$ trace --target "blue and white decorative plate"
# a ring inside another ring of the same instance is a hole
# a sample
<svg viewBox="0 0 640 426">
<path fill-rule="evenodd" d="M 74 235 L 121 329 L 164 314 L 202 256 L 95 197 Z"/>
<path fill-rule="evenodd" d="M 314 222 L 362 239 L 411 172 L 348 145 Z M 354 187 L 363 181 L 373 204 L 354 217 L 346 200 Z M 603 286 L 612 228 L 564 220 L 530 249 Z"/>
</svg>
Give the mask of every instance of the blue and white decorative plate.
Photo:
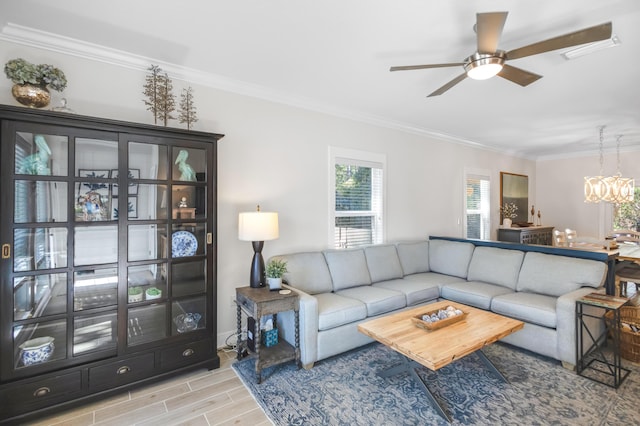
<svg viewBox="0 0 640 426">
<path fill-rule="evenodd" d="M 190 232 L 186 231 L 177 231 L 172 234 L 172 257 L 179 257 L 192 256 L 196 254 L 197 249 L 198 245 L 196 237 Z"/>
</svg>

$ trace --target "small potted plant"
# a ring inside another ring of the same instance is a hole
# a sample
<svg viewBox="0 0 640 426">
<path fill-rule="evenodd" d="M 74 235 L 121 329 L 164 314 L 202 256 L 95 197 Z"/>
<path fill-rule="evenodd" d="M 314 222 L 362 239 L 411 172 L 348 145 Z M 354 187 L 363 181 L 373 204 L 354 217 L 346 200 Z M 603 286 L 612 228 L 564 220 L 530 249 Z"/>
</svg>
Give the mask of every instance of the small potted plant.
<svg viewBox="0 0 640 426">
<path fill-rule="evenodd" d="M 281 289 L 282 279 L 283 275 L 288 272 L 287 267 L 287 262 L 283 260 L 278 259 L 274 259 L 269 261 L 265 269 L 265 273 L 270 290 L 277 290 Z"/>
<path fill-rule="evenodd" d="M 50 101 L 50 96 L 48 88 L 58 91 L 62 91 L 66 88 L 67 82 L 66 77 L 63 72 L 59 69 L 47 64 L 43 64 L 35 65 L 21 58 L 9 60 L 5 65 L 4 70 L 6 76 L 15 84 L 12 88 L 12 93 L 15 99 L 21 104 L 32 107 L 40 108 L 48 105 Z"/>
<path fill-rule="evenodd" d="M 152 300 L 161 298 L 162 294 L 161 290 L 155 287 L 151 287 L 146 290 L 145 294 L 146 296 L 146 300 Z"/>
<path fill-rule="evenodd" d="M 142 287 L 138 286 L 133 286 L 135 287 L 129 287 L 128 290 L 128 303 L 132 303 L 141 302 L 143 299 L 143 292 Z"/>
</svg>

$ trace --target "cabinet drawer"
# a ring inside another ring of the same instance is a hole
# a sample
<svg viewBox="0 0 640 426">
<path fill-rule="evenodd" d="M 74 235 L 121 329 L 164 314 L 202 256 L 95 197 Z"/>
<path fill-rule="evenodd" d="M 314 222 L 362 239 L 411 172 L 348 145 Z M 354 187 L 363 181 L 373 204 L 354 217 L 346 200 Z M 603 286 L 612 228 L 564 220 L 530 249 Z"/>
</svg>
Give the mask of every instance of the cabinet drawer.
<svg viewBox="0 0 640 426">
<path fill-rule="evenodd" d="M 28 383 L 20 384 L 11 387 L 4 390 L 0 391 L 0 408 L 1 418 L 26 412 L 49 404 L 68 399 L 74 394 L 78 394 L 81 390 L 81 372 L 77 371 L 71 373 L 32 381 Z"/>
<path fill-rule="evenodd" d="M 213 356 L 213 344 L 211 339 L 206 339 L 206 340 L 191 342 L 162 350 L 160 356 L 160 367 L 164 370 L 168 368 L 174 368 L 195 363 L 201 361 L 205 360 Z"/>
<path fill-rule="evenodd" d="M 104 365 L 95 367 L 89 369 L 89 386 L 92 391 L 95 390 L 115 387 L 135 381 L 150 375 L 154 369 L 154 353 L 149 353 L 143 355 L 135 356 Z"/>
<path fill-rule="evenodd" d="M 243 295 L 239 293 L 236 293 L 236 302 L 251 316 L 253 316 L 255 312 L 256 307 L 254 302 Z"/>
</svg>

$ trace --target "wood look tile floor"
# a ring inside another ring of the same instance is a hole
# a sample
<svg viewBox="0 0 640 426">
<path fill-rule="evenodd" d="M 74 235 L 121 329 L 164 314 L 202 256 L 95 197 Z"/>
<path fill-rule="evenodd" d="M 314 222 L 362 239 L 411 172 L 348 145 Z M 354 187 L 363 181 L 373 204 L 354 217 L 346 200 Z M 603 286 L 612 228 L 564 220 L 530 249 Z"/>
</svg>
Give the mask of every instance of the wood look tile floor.
<svg viewBox="0 0 640 426">
<path fill-rule="evenodd" d="M 210 371 L 205 369 L 192 372 L 144 387 L 137 388 L 119 395 L 113 396 L 100 402 L 91 403 L 38 420 L 26 424 L 30 426 L 69 426 L 110 425 L 116 426 L 135 425 L 163 426 L 168 425 L 210 426 L 217 425 L 273 425 L 230 366 L 235 360 L 235 352 L 218 351 L 222 365 L 218 369 Z"/>
</svg>

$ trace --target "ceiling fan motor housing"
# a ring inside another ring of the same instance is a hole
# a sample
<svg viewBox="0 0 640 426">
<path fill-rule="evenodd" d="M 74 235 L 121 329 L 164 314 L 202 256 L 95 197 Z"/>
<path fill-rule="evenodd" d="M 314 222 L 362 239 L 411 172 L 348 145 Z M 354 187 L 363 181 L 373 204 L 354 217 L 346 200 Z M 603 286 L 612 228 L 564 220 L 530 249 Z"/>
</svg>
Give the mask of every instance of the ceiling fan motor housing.
<svg viewBox="0 0 640 426">
<path fill-rule="evenodd" d="M 464 62 L 464 68 L 470 78 L 478 80 L 482 80 L 490 78 L 500 72 L 506 60 L 506 52 L 502 50 L 498 50 L 494 53 L 482 53 L 476 52 L 472 55 L 466 58 Z"/>
</svg>

